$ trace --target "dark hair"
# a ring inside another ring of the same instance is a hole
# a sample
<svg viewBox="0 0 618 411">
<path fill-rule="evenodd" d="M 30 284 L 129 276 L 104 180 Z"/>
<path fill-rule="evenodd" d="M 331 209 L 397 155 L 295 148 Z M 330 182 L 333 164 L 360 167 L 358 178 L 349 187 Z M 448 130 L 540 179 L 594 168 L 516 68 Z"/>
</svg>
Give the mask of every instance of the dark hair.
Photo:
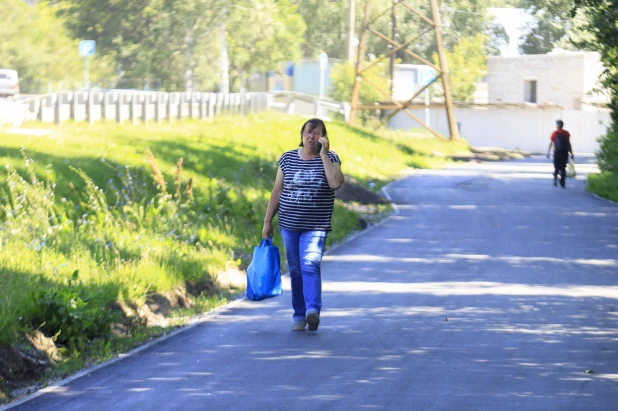
<svg viewBox="0 0 618 411">
<path fill-rule="evenodd" d="M 304 147 L 303 140 L 303 134 L 306 128 L 309 128 L 308 131 L 312 131 L 314 129 L 318 126 L 322 126 L 323 136 L 327 138 L 327 132 L 326 127 L 324 123 L 321 119 L 315 118 L 313 118 L 305 122 L 301 128 L 300 135 L 300 142 L 299 147 Z"/>
<path fill-rule="evenodd" d="M 557 120 L 556 123 L 559 128 L 562 128 L 564 124 L 562 120 Z"/>
</svg>

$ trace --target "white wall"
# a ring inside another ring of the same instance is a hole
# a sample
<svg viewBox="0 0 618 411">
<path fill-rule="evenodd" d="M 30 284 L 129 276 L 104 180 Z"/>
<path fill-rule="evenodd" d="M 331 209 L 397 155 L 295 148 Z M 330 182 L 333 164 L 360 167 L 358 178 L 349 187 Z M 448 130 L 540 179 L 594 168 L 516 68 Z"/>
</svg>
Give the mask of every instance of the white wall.
<svg viewBox="0 0 618 411">
<path fill-rule="evenodd" d="M 514 57 L 507 57 L 489 56 L 487 64 L 487 77 L 489 96 L 489 102 L 524 102 L 524 85 L 526 81 L 533 80 L 537 82 L 537 103 L 548 102 L 563 106 L 569 109 L 580 109 L 580 102 L 584 97 L 586 92 L 584 83 L 586 75 L 592 76 L 593 81 L 598 78 L 598 74 L 585 72 L 586 52 L 566 52 L 564 53 L 552 53 L 540 55 L 525 55 Z"/>
<path fill-rule="evenodd" d="M 551 134 L 555 128 L 555 120 L 562 119 L 565 124 L 564 128 L 572 134 L 573 151 L 581 153 L 592 153 L 598 150 L 597 138 L 605 134 L 606 128 L 611 122 L 609 113 L 569 110 L 557 108 L 525 108 L 511 107 L 505 108 L 490 106 L 477 108 L 463 107 L 456 107 L 455 112 L 456 119 L 460 126 L 460 133 L 472 146 L 481 146 L 498 147 L 508 149 L 518 149 L 543 153 L 547 151 Z M 430 109 L 430 126 L 444 136 L 449 135 L 446 113 L 444 109 Z M 421 126 L 406 113 L 398 112 L 389 123 L 389 127 L 396 129 L 408 129 Z M 424 121 L 424 109 L 409 110 Z"/>
</svg>

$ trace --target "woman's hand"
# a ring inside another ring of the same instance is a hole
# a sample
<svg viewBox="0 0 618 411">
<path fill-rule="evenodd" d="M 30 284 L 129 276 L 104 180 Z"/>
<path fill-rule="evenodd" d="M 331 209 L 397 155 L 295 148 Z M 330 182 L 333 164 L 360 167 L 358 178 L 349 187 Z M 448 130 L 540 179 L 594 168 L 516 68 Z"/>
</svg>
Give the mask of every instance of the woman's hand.
<svg viewBox="0 0 618 411">
<path fill-rule="evenodd" d="M 262 233 L 262 237 L 265 241 L 266 240 L 270 237 L 271 239 L 273 236 L 273 229 L 272 222 L 264 222 Z"/>
<path fill-rule="evenodd" d="M 327 138 L 325 137 L 320 137 L 319 139 L 318 137 L 318 142 L 321 143 L 322 147 L 321 151 L 318 153 L 321 157 L 322 154 L 327 154 L 329 150 L 329 142 Z"/>
</svg>

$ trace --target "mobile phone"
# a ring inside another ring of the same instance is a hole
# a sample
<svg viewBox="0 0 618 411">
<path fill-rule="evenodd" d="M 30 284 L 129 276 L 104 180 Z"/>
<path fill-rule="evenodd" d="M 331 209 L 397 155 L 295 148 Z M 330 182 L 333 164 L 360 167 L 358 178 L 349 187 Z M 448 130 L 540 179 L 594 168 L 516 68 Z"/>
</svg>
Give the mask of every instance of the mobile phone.
<svg viewBox="0 0 618 411">
<path fill-rule="evenodd" d="M 320 142 L 318 142 L 318 153 L 321 153 L 322 147 L 322 143 Z"/>
</svg>

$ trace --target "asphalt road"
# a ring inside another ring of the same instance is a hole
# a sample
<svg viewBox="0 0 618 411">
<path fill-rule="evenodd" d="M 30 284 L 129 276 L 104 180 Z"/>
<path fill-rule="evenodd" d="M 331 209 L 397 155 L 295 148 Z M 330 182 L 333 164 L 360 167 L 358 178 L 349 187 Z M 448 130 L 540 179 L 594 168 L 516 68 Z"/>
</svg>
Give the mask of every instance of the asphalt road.
<svg viewBox="0 0 618 411">
<path fill-rule="evenodd" d="M 324 291 L 322 323 L 317 333 L 288 331 L 291 321 L 289 278 L 283 296 L 263 302 L 240 301 L 199 325 L 125 359 L 95 371 L 18 406 L 14 410 L 266 410 L 270 409 L 313 410 L 389 409 L 394 410 L 610 410 L 618 408 L 618 206 L 586 193 L 583 173 L 594 169 L 594 165 L 578 165 L 578 180 L 569 179 L 566 189 L 551 186 L 551 165 L 543 157 L 503 163 L 459 165 L 443 171 L 420 171 L 388 187 L 400 213 L 332 251 L 323 260 Z"/>
</svg>

